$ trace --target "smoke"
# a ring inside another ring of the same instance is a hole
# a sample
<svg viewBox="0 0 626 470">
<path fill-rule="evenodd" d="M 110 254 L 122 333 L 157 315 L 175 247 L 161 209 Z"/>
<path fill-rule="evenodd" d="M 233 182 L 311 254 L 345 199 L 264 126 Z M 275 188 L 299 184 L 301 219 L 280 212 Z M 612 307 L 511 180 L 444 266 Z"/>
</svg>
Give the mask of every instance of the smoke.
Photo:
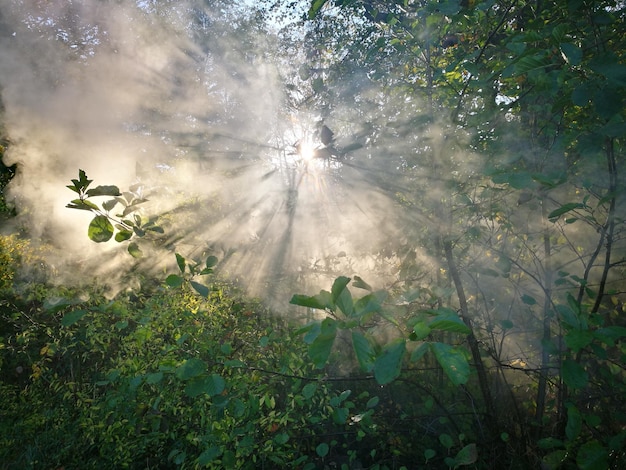
<svg viewBox="0 0 626 470">
<path fill-rule="evenodd" d="M 81 168 L 95 184 L 115 184 L 123 190 L 137 183 L 149 200 L 143 210 L 146 215 L 161 214 L 166 235 L 153 246 L 147 245 L 141 268 L 162 273 L 164 266 L 172 266 L 174 251 L 192 259 L 214 254 L 221 260 L 219 270 L 269 301 L 284 305 L 295 290 L 327 288 L 337 274 L 377 277 L 385 256 L 377 255 L 386 239 L 398 236 L 398 222 L 390 213 L 389 191 L 378 191 L 372 181 L 376 173 L 359 169 L 358 159 L 343 163 L 329 157 L 306 163 L 295 151 L 295 142 L 315 138 L 316 114 L 295 110 L 285 95 L 285 77 L 297 75 L 298 66 L 278 54 L 278 38 L 260 26 L 252 8 L 229 2 L 169 2 L 88 0 L 80 2 L 26 0 L 6 2 L 0 9 L 0 80 L 10 147 L 4 164 L 18 163 L 18 174 L 11 184 L 8 197 L 16 205 L 18 226 L 34 240 L 54 246 L 58 255 L 49 262 L 57 267 L 58 280 L 65 283 L 94 276 L 113 284 L 136 262 L 117 243 L 95 244 L 86 238 L 90 214 L 65 208 L 73 194 L 65 187 Z"/>
</svg>

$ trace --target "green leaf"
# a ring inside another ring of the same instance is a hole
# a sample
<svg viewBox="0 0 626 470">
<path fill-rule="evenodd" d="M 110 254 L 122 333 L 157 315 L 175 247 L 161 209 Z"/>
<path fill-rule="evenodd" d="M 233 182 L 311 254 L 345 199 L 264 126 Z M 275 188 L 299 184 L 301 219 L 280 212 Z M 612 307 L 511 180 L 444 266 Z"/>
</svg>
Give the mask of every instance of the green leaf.
<svg viewBox="0 0 626 470">
<path fill-rule="evenodd" d="M 127 251 L 128 249 L 129 254 L 135 258 L 140 258 L 143 256 L 143 252 L 142 252 L 137 244 L 138 243 L 133 242 L 128 245 Z"/>
<path fill-rule="evenodd" d="M 626 327 L 616 326 L 610 326 L 608 327 L 600 328 L 595 331 L 594 334 L 595 337 L 604 344 L 613 345 L 618 339 L 626 337 Z"/>
<path fill-rule="evenodd" d="M 428 350 L 429 348 L 429 343 L 426 343 L 426 342 L 415 348 L 411 354 L 410 359 L 411 362 L 415 362 L 421 359 Z"/>
<path fill-rule="evenodd" d="M 200 467 L 206 466 L 222 455 L 222 449 L 217 446 L 212 446 L 201 453 L 198 457 L 197 462 Z"/>
<path fill-rule="evenodd" d="M 146 383 L 149 384 L 156 384 L 160 383 L 164 376 L 163 372 L 157 372 L 153 373 L 147 374 L 146 379 Z"/>
<path fill-rule="evenodd" d="M 79 172 L 79 180 L 72 179 L 73 186 L 66 186 L 70 189 L 78 193 L 84 192 L 85 189 L 91 184 L 92 180 L 87 179 L 86 174 L 84 170 L 80 169 Z"/>
<path fill-rule="evenodd" d="M 326 457 L 327 454 L 328 456 L 329 450 L 329 445 L 326 443 L 320 443 L 316 448 L 316 452 L 319 457 L 322 458 Z"/>
<path fill-rule="evenodd" d="M 555 305 L 561 322 L 571 328 L 580 329 L 581 325 L 578 317 L 574 311 L 567 305 L 561 304 Z"/>
<path fill-rule="evenodd" d="M 357 288 L 366 289 L 364 290 L 372 291 L 372 287 L 361 278 L 358 276 L 354 276 L 354 280 L 352 285 Z"/>
<path fill-rule="evenodd" d="M 184 273 L 185 271 L 186 265 L 186 261 L 184 257 L 178 253 L 175 253 L 177 264 L 181 273 Z"/>
<path fill-rule="evenodd" d="M 207 364 L 203 361 L 197 358 L 190 358 L 177 367 L 175 373 L 176 377 L 182 380 L 188 380 L 192 378 L 196 377 L 204 373 L 207 368 Z"/>
<path fill-rule="evenodd" d="M 448 434 L 447 433 L 443 433 L 439 435 L 439 441 L 443 447 L 447 449 L 451 449 L 454 445 L 454 441 L 452 437 Z"/>
<path fill-rule="evenodd" d="M 331 293 L 323 290 L 316 296 L 308 296 L 299 294 L 293 295 L 290 301 L 291 304 L 316 309 L 327 310 L 334 310 L 334 302 L 333 304 Z"/>
<path fill-rule="evenodd" d="M 582 60 L 583 52 L 581 48 L 571 43 L 562 43 L 560 46 L 562 54 L 564 55 L 566 60 L 571 66 L 575 66 L 579 65 Z"/>
<path fill-rule="evenodd" d="M 471 465 L 477 461 L 478 454 L 476 444 L 472 443 L 472 444 L 467 445 L 460 450 L 455 457 L 456 464 L 457 466 L 466 465 Z"/>
<path fill-rule="evenodd" d="M 189 380 L 185 388 L 185 394 L 191 398 L 194 398 L 204 393 L 210 396 L 220 395 L 225 389 L 225 381 L 219 374 L 212 374 L 211 375 L 194 377 Z"/>
<path fill-rule="evenodd" d="M 87 191 L 86 193 L 88 197 L 101 196 L 120 196 L 121 194 L 118 187 L 111 185 L 105 186 L 98 186 L 94 188 Z"/>
<path fill-rule="evenodd" d="M 212 268 L 218 264 L 218 258 L 214 256 L 208 256 L 206 260 L 205 265 L 208 269 Z"/>
<path fill-rule="evenodd" d="M 560 216 L 566 213 L 576 209 L 584 208 L 584 205 L 581 203 L 567 203 L 558 208 L 554 210 L 548 215 L 548 219 L 552 222 L 556 222 Z"/>
<path fill-rule="evenodd" d="M 565 431 L 567 438 L 571 441 L 575 440 L 579 435 L 581 431 L 582 427 L 582 417 L 580 411 L 573 404 L 568 407 L 568 417 Z"/>
<path fill-rule="evenodd" d="M 434 353 L 437 360 L 452 383 L 456 385 L 465 384 L 469 378 L 470 372 L 469 364 L 463 352 L 448 344 L 436 342 L 437 343 L 430 343 L 430 348 Z"/>
<path fill-rule="evenodd" d="M 561 372 L 563 380 L 567 386 L 573 389 L 577 389 L 584 388 L 588 382 L 588 374 L 580 364 L 571 359 L 565 359 L 563 363 Z"/>
<path fill-rule="evenodd" d="M 93 241 L 98 243 L 107 242 L 113 236 L 114 230 L 113 226 L 107 217 L 102 215 L 97 215 L 91 222 L 88 229 L 88 237 Z"/>
<path fill-rule="evenodd" d="M 382 307 L 381 302 L 381 292 L 375 292 L 362 297 L 354 303 L 354 316 L 359 317 L 359 318 L 369 313 L 376 312 L 380 311 Z M 385 295 L 387 294 L 383 292 Z"/>
<path fill-rule="evenodd" d="M 349 409 L 344 407 L 339 407 L 341 408 L 334 408 L 332 412 L 333 422 L 336 424 L 341 425 L 346 423 L 349 415 Z"/>
<path fill-rule="evenodd" d="M 367 403 L 366 406 L 367 409 L 371 409 L 377 406 L 380 400 L 378 396 L 373 396 L 375 397 L 370 398 Z"/>
<path fill-rule="evenodd" d="M 403 357 L 406 350 L 406 344 L 404 339 L 397 339 L 386 345 L 381 354 L 376 360 L 374 364 L 374 376 L 378 384 L 383 385 L 389 383 L 395 379 L 400 375 Z"/>
<path fill-rule="evenodd" d="M 527 305 L 533 305 L 537 304 L 537 302 L 535 298 L 529 295 L 525 294 L 521 296 L 521 298 L 522 302 Z"/>
<path fill-rule="evenodd" d="M 279 445 L 283 445 L 287 443 L 288 442 L 290 438 L 289 434 L 285 433 L 278 433 L 274 438 L 274 442 Z"/>
<path fill-rule="evenodd" d="M 146 231 L 150 231 L 163 234 L 164 233 L 165 233 L 163 228 L 160 226 L 147 226 L 145 227 Z"/>
<path fill-rule="evenodd" d="M 106 201 L 102 203 L 102 206 L 104 210 L 108 212 L 109 211 L 113 209 L 118 202 L 116 199 L 111 199 L 113 200 Z"/>
<path fill-rule="evenodd" d="M 420 321 L 414 325 L 413 330 L 415 337 L 411 337 L 411 339 L 417 341 L 421 340 L 425 338 L 430 334 L 431 330 L 431 329 L 427 323 L 423 321 Z"/>
<path fill-rule="evenodd" d="M 529 172 L 522 171 L 520 172 L 510 172 L 512 173 L 505 172 L 497 174 L 492 177 L 492 181 L 497 184 L 507 184 L 516 189 L 525 189 L 533 187 L 534 183 L 532 176 Z"/>
<path fill-rule="evenodd" d="M 303 387 L 302 392 L 303 397 L 307 400 L 310 400 L 314 395 L 317 389 L 317 384 L 315 383 L 309 383 Z"/>
<path fill-rule="evenodd" d="M 548 449 L 560 448 L 564 446 L 564 444 L 562 440 L 551 437 L 547 437 L 549 438 L 544 438 L 539 440 L 537 443 L 539 449 L 547 450 Z"/>
<path fill-rule="evenodd" d="M 73 200 L 68 204 L 65 206 L 68 208 L 91 211 L 95 210 L 95 211 L 99 210 L 98 206 L 90 201 L 86 200 L 77 199 Z"/>
<path fill-rule="evenodd" d="M 357 331 L 352 331 L 352 341 L 354 350 L 360 366 L 365 372 L 371 372 L 374 366 L 375 358 L 375 351 L 370 338 L 369 338 Z"/>
<path fill-rule="evenodd" d="M 545 53 L 541 52 L 532 56 L 526 56 L 522 58 L 518 61 L 514 67 L 516 74 L 525 74 L 529 72 L 542 69 L 550 65 L 550 61 L 545 57 Z"/>
<path fill-rule="evenodd" d="M 63 317 L 60 324 L 65 327 L 70 326 L 80 320 L 84 316 L 89 312 L 85 310 L 76 310 L 66 313 Z"/>
<path fill-rule="evenodd" d="M 325 318 L 320 324 L 320 333 L 310 344 L 308 348 L 308 352 L 316 368 L 320 369 L 324 367 L 330 355 L 331 351 L 336 335 L 337 326 L 336 321 L 331 318 Z"/>
<path fill-rule="evenodd" d="M 465 324 L 454 310 L 444 307 L 434 311 L 437 313 L 435 318 L 429 322 L 429 326 L 431 330 L 437 330 L 454 332 L 462 334 L 470 334 L 471 332 L 470 328 Z"/>
<path fill-rule="evenodd" d="M 209 293 L 209 289 L 208 287 L 204 285 L 194 281 L 190 281 L 190 283 L 193 289 L 199 294 L 203 297 L 208 298 Z"/>
<path fill-rule="evenodd" d="M 133 234 L 133 232 L 126 230 L 120 230 L 116 233 L 115 237 L 115 241 L 120 242 L 126 241 L 127 240 L 131 238 Z M 119 225 L 118 228 L 119 230 Z"/>
<path fill-rule="evenodd" d="M 429 460 L 436 456 L 436 451 L 432 449 L 426 449 L 424 452 L 424 457 L 426 461 L 427 464 Z"/>
<path fill-rule="evenodd" d="M 173 274 L 169 275 L 168 275 L 165 281 L 168 286 L 173 288 L 177 288 L 181 286 L 184 282 L 184 278 L 180 276 Z"/>
<path fill-rule="evenodd" d="M 594 439 L 583 444 L 578 451 L 576 458 L 578 469 L 583 470 L 602 470 L 610 468 L 609 461 L 609 452 L 601 443 Z"/>
<path fill-rule="evenodd" d="M 566 333 L 564 339 L 566 344 L 573 352 L 577 353 L 581 349 L 587 346 L 593 341 L 594 337 L 593 333 L 591 331 L 583 329 L 574 329 Z"/>
<path fill-rule="evenodd" d="M 331 289 L 332 301 L 345 315 L 349 317 L 352 316 L 354 306 L 351 294 L 347 287 L 347 285 L 351 279 L 345 276 L 341 276 L 336 278 Z"/>
<path fill-rule="evenodd" d="M 43 306 L 45 310 L 52 313 L 56 313 L 68 306 L 82 303 L 82 300 L 63 297 L 49 297 L 44 300 Z"/>
</svg>

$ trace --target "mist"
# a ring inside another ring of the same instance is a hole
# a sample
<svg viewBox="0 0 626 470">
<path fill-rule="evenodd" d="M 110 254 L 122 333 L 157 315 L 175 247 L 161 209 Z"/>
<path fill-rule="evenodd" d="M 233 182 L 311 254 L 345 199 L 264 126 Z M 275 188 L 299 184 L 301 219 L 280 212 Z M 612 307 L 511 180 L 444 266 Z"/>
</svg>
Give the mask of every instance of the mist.
<svg viewBox="0 0 626 470">
<path fill-rule="evenodd" d="M 285 305 L 294 289 L 327 288 L 337 274 L 370 276 L 381 282 L 380 263 L 372 259 L 388 237 L 396 237 L 399 229 L 388 192 L 376 190 L 366 158 L 352 153 L 350 166 L 332 160 L 305 162 L 294 150 L 295 142 L 308 139 L 316 146 L 316 127 L 322 116 L 308 110 L 299 113 L 285 95 L 285 78 L 297 76 L 298 66 L 276 52 L 278 37 L 257 28 L 251 7 L 223 4 L 211 9 L 202 2 L 178 2 L 161 6 L 152 2 L 33 2 L 11 2 L 1 8 L 0 80 L 10 146 L 4 164 L 18 164 L 18 173 L 11 183 L 7 197 L 17 208 L 16 229 L 25 231 L 36 242 L 53 246 L 56 255 L 49 260 L 58 282 L 84 281 L 91 276 L 114 285 L 135 262 L 121 244 L 95 244 L 85 236 L 91 214 L 65 208 L 73 194 L 65 187 L 81 168 L 95 184 L 113 184 L 124 190 L 135 183 L 149 200 L 142 209 L 144 215 L 161 215 L 166 237 L 158 249 L 153 247 L 139 263 L 142 268 L 156 274 L 174 265 L 174 251 L 196 260 L 211 254 L 220 258 L 219 271 L 272 303 Z"/>
</svg>

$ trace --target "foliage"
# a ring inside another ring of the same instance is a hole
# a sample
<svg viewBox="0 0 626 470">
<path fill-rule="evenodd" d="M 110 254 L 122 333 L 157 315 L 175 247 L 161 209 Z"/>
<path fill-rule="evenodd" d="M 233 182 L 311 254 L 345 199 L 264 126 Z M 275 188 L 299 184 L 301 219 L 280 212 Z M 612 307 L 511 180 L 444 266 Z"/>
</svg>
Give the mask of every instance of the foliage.
<svg viewBox="0 0 626 470">
<path fill-rule="evenodd" d="M 419 310 L 404 318 L 405 324 L 401 324 L 393 313 L 383 310 L 383 302 L 388 296 L 386 292 L 380 291 L 372 292 L 370 286 L 357 276 L 353 285 L 371 292 L 355 301 L 348 288 L 351 278 L 341 277 L 336 279 L 330 292 L 322 291 L 316 296 L 295 295 L 291 300 L 292 304 L 326 311 L 329 315 L 325 319 L 312 322 L 299 330 L 299 334 L 305 334 L 304 340 L 308 345 L 309 355 L 318 369 L 324 367 L 330 355 L 338 330 L 350 330 L 353 348 L 360 367 L 364 372 L 373 373 L 378 384 L 386 385 L 399 377 L 407 348 L 407 340 L 419 342 L 417 346 L 411 348 L 410 361 L 420 360 L 426 352 L 430 351 L 453 384 L 458 385 L 467 383 L 470 372 L 466 350 L 436 341 L 423 341 L 434 332 L 449 332 L 466 335 L 470 333 L 469 329 L 452 309 L 446 308 Z M 376 342 L 374 333 L 377 319 L 374 315 L 386 319 L 397 328 L 398 337 L 382 346 Z"/>
<path fill-rule="evenodd" d="M 242 299 L 225 284 L 214 282 L 206 299 L 186 289 L 161 288 L 147 296 L 107 300 L 92 293 L 89 301 L 81 300 L 79 292 L 67 292 L 42 304 L 18 305 L 3 310 L 3 320 L 10 320 L 3 329 L 2 374 L 3 403 L 2 410 L 2 460 L 6 468 L 59 467 L 101 468 L 106 467 L 257 468 L 263 465 L 287 468 L 297 461 L 299 466 L 333 458 L 341 444 L 329 438 L 334 428 L 349 418 L 331 420 L 334 406 L 349 409 L 365 405 L 366 395 L 347 402 L 350 391 L 336 395 L 304 359 L 301 343 L 289 334 L 279 320 L 273 320 L 260 304 Z M 327 453 L 313 451 L 323 442 L 332 447 Z"/>
<path fill-rule="evenodd" d="M 290 303 L 306 309 L 316 319 L 294 329 L 277 320 L 259 304 L 242 298 L 221 281 L 199 282 L 198 277 L 214 274 L 216 257 L 195 262 L 175 252 L 178 270 L 155 289 L 107 300 L 97 292 L 34 286 L 30 295 L 8 293 L 2 304 L 1 392 L 7 397 L 1 412 L 3 460 L 16 467 L 264 467 L 284 468 L 436 466 L 443 468 L 621 468 L 625 463 L 626 325 L 623 318 L 626 239 L 623 174 L 626 88 L 625 5 L 621 2 L 440 1 L 311 0 L 297 69 L 286 67 L 286 92 L 292 108 L 341 123 L 335 134 L 353 137 L 348 153 L 329 170 L 339 183 L 357 170 L 367 186 L 393 200 L 404 225 L 372 258 L 396 277 L 385 289 L 375 290 L 359 277 L 338 276 L 328 292 L 293 296 Z M 92 186 L 83 170 L 69 188 L 79 195 L 67 207 L 94 213 L 87 234 L 94 242 L 128 241 L 131 255 L 140 256 L 138 237 L 162 231 L 156 220 L 139 215 L 144 199 L 136 187 L 122 194 L 116 186 Z M 15 285 L 16 240 L 2 254 L 3 286 Z M 225 106 L 215 121 L 236 122 L 237 106 Z M 366 291 L 355 298 L 350 288 Z"/>
<path fill-rule="evenodd" d="M 89 189 L 92 182 L 83 170 L 79 170 L 79 179 L 72 179 L 72 184 L 66 187 L 78 194 L 78 198 L 71 201 L 66 207 L 73 209 L 85 210 L 95 214 L 88 228 L 88 238 L 97 243 L 107 242 L 115 235 L 115 241 L 122 242 L 130 240 L 134 237 L 143 237 L 148 233 L 163 233 L 163 229 L 157 223 L 157 218 L 153 217 L 146 219 L 137 213 L 141 205 L 147 201 L 138 192 L 140 187 L 136 185 L 128 191 L 122 193 L 116 185 L 102 185 Z M 137 258 L 143 256 L 138 244 L 134 241 L 130 241 L 127 250 L 132 256 Z M 114 197 L 104 202 L 99 205 L 93 202 L 93 197 Z M 122 211 L 112 216 L 111 211 L 119 205 Z"/>
</svg>

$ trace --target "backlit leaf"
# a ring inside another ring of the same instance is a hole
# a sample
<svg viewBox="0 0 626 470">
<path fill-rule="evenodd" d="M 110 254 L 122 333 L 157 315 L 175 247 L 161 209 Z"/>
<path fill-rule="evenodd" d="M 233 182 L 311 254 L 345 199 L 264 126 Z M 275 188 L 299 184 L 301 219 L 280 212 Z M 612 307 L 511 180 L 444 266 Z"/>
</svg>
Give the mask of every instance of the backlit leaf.
<svg viewBox="0 0 626 470">
<path fill-rule="evenodd" d="M 352 338 L 353 346 L 358 361 L 361 368 L 370 373 L 374 366 L 375 356 L 375 351 L 370 339 L 357 331 L 352 331 Z"/>
<path fill-rule="evenodd" d="M 88 229 L 88 237 L 93 241 L 98 243 L 107 242 L 113 236 L 114 230 L 113 226 L 107 217 L 102 215 L 97 215 L 91 222 Z"/>
<path fill-rule="evenodd" d="M 359 288 L 367 290 L 372 291 L 372 290 L 371 286 L 358 276 L 354 276 L 354 280 L 352 285 L 357 288 Z"/>
<path fill-rule="evenodd" d="M 316 368 L 320 369 L 324 367 L 330 355 L 336 335 L 337 326 L 335 320 L 327 318 L 321 322 L 319 335 L 309 344 L 308 352 Z"/>
<path fill-rule="evenodd" d="M 206 286 L 195 281 L 190 281 L 190 283 L 193 289 L 199 294 L 203 297 L 208 298 L 209 292 L 209 288 Z"/>
<path fill-rule="evenodd" d="M 585 206 L 580 203 L 568 203 L 563 205 L 557 209 L 553 210 L 548 216 L 548 218 L 551 222 L 555 222 L 562 215 L 573 210 L 582 208 Z"/>
<path fill-rule="evenodd" d="M 168 275 L 165 281 L 168 286 L 174 288 L 180 287 L 183 283 L 184 282 L 184 278 L 180 276 L 173 274 L 169 275 Z"/>
<path fill-rule="evenodd" d="M 98 210 L 98 206 L 90 201 L 86 200 L 77 199 L 70 201 L 70 203 L 66 205 L 67 208 L 71 208 L 75 209 L 91 211 L 94 210 Z"/>
<path fill-rule="evenodd" d="M 298 294 L 293 295 L 290 301 L 291 304 L 311 308 L 325 310 L 325 309 L 334 310 L 334 302 L 333 304 L 331 293 L 327 291 L 322 290 L 318 295 L 314 296 L 309 296 Z"/>
<path fill-rule="evenodd" d="M 118 202 L 116 199 L 111 199 L 113 200 L 106 201 L 102 203 L 102 206 L 105 211 L 109 211 L 113 209 Z"/>
<path fill-rule="evenodd" d="M 184 273 L 185 271 L 186 265 L 186 261 L 184 257 L 178 253 L 175 253 L 177 264 L 181 273 Z"/>
<path fill-rule="evenodd" d="M 368 313 L 377 312 L 382 308 L 378 293 L 373 293 L 365 296 L 357 300 L 354 305 L 354 312 L 355 316 L 360 317 L 364 316 Z"/>
<path fill-rule="evenodd" d="M 437 315 L 429 324 L 430 330 L 436 330 L 449 331 L 464 334 L 470 334 L 471 332 L 470 328 L 464 323 L 455 311 L 447 308 L 442 308 L 437 311 Z"/>
<path fill-rule="evenodd" d="M 351 316 L 353 312 L 353 302 L 351 294 L 347 287 L 347 286 L 351 279 L 345 276 L 341 276 L 336 278 L 331 289 L 332 301 L 346 316 Z"/>
<path fill-rule="evenodd" d="M 119 230 L 115 235 L 115 241 L 120 242 L 126 241 L 127 240 L 131 238 L 133 234 L 133 232 L 126 230 Z"/>
<path fill-rule="evenodd" d="M 121 194 L 118 187 L 111 185 L 107 185 L 103 186 L 101 185 L 87 191 L 86 193 L 89 197 L 98 196 L 120 196 Z"/>
<path fill-rule="evenodd" d="M 127 251 L 128 249 L 129 254 L 135 258 L 140 258 L 143 256 L 143 252 L 142 252 L 137 244 L 133 242 L 128 245 Z"/>
</svg>

